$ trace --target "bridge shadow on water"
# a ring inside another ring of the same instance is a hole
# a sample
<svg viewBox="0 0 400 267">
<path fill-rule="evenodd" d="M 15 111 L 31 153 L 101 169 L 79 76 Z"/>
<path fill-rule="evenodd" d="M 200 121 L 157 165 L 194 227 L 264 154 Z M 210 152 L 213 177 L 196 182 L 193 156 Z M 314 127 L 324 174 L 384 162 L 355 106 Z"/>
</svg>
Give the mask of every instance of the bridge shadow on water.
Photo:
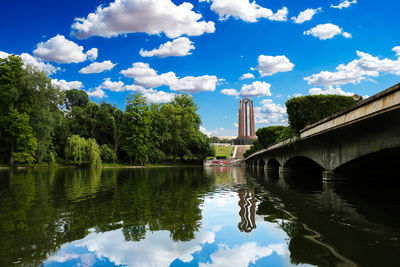
<svg viewBox="0 0 400 267">
<path fill-rule="evenodd" d="M 257 215 L 264 216 L 264 220 L 274 222 L 279 221 L 281 227 L 290 237 L 288 244 L 291 255 L 291 264 L 311 264 L 322 266 L 397 266 L 400 256 L 400 218 L 398 214 L 400 206 L 400 198 L 398 191 L 400 183 L 399 179 L 385 179 L 396 178 L 397 173 L 392 170 L 385 169 L 381 172 L 368 173 L 368 180 L 363 175 L 349 176 L 351 179 L 340 182 L 330 183 L 323 182 L 321 178 L 321 169 L 312 164 L 306 165 L 311 168 L 302 168 L 295 171 L 280 172 L 278 166 L 267 163 L 266 168 L 248 168 L 249 180 L 253 182 L 256 194 L 264 196 L 257 208 Z M 360 173 L 365 173 L 371 163 L 381 163 L 385 160 L 382 153 L 359 163 Z M 396 151 L 389 151 L 384 155 L 386 159 L 392 159 L 396 162 Z M 305 163 L 304 159 L 299 159 L 296 164 Z M 345 173 L 352 174 L 349 170 L 341 170 Z M 296 167 L 293 161 L 290 168 Z M 356 164 L 351 168 L 353 172 Z"/>
</svg>

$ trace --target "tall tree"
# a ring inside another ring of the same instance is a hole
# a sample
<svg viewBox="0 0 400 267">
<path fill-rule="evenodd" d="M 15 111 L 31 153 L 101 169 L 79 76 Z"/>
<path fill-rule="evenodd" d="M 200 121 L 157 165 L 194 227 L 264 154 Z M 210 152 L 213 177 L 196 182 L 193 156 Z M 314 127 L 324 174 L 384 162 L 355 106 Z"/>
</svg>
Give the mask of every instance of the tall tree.
<svg viewBox="0 0 400 267">
<path fill-rule="evenodd" d="M 76 89 L 70 89 L 72 90 L 67 90 L 65 94 L 65 98 L 64 100 L 66 108 L 70 110 L 73 106 L 77 106 L 83 108 L 88 104 L 89 100 L 89 98 L 86 92 L 82 90 Z"/>
<path fill-rule="evenodd" d="M 142 95 L 143 94 L 138 93 L 133 96 L 132 95 L 128 95 L 126 109 L 123 120 L 122 131 L 122 150 L 125 151 L 130 159 L 131 165 L 133 159 L 136 163 L 143 164 L 148 161 L 148 157 L 150 148 L 151 122 L 150 112 L 146 100 Z"/>
<path fill-rule="evenodd" d="M 192 158 L 196 158 L 194 148 L 204 141 L 204 137 L 199 130 L 201 122 L 200 116 L 195 112 L 198 110 L 198 106 L 193 101 L 193 97 L 183 94 L 175 97 L 173 102 L 163 105 L 161 110 L 171 123 L 170 131 L 171 137 L 169 144 L 169 151 L 173 156 L 175 161 L 177 157 L 190 159 Z"/>
</svg>

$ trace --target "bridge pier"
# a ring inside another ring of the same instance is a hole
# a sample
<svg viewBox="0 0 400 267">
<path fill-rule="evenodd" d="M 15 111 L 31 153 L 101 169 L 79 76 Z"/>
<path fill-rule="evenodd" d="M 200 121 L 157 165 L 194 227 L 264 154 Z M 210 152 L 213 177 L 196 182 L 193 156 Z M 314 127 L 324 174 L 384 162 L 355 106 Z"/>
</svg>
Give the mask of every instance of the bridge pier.
<svg viewBox="0 0 400 267">
<path fill-rule="evenodd" d="M 322 177 L 323 181 L 330 182 L 335 180 L 335 175 L 334 171 L 326 171 L 326 170 L 322 172 Z"/>
<path fill-rule="evenodd" d="M 295 171 L 295 169 L 286 167 L 279 166 L 279 173 L 290 173 Z"/>
</svg>

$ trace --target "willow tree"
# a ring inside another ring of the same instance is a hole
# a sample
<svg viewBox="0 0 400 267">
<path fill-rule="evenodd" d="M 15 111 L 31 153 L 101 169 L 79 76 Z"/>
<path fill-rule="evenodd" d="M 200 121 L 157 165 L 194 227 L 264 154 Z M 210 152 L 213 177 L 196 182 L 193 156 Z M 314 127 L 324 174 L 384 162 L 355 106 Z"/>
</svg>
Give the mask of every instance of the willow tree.
<svg viewBox="0 0 400 267">
<path fill-rule="evenodd" d="M 71 161 L 71 163 L 80 166 L 101 166 L 100 149 L 98 145 L 94 139 L 89 139 L 87 140 L 77 135 L 73 135 L 67 139 L 67 144 L 65 150 L 65 155 L 66 159 Z"/>
</svg>

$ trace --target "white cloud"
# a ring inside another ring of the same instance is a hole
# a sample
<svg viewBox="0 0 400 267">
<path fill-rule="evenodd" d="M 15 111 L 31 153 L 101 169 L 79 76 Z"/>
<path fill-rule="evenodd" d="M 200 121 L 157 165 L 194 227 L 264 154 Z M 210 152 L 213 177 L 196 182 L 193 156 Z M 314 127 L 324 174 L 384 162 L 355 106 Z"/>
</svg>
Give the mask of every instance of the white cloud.
<svg viewBox="0 0 400 267">
<path fill-rule="evenodd" d="M 55 67 L 52 65 L 48 63 L 43 62 L 42 60 L 31 55 L 27 53 L 23 53 L 19 55 L 16 56 L 20 56 L 25 66 L 28 64 L 30 64 L 49 75 L 56 73 L 56 72 L 61 69 L 59 67 Z M 12 54 L 1 51 L 0 52 L 0 58 L 5 58 Z"/>
<path fill-rule="evenodd" d="M 234 126 L 236 128 L 238 128 L 238 123 L 234 123 L 233 127 Z"/>
<path fill-rule="evenodd" d="M 245 73 L 247 74 L 243 74 L 240 78 L 242 80 L 247 79 L 251 79 L 255 78 L 253 74 L 251 73 Z"/>
<path fill-rule="evenodd" d="M 98 55 L 98 50 L 97 48 L 93 48 L 91 49 L 86 52 L 87 58 L 91 61 L 93 61 L 97 59 Z"/>
<path fill-rule="evenodd" d="M 60 63 L 77 63 L 85 61 L 88 58 L 93 59 L 97 57 L 97 49 L 90 49 L 87 54 L 83 53 L 83 47 L 78 45 L 72 41 L 67 40 L 63 35 L 58 35 L 50 39 L 45 42 L 41 42 L 37 44 L 37 48 L 33 51 L 34 55 L 45 60 Z"/>
<path fill-rule="evenodd" d="M 337 5 L 336 6 L 332 4 L 331 3 L 331 8 L 334 8 L 341 9 L 350 7 L 351 4 L 356 4 L 357 2 L 357 0 L 350 1 L 348 0 L 341 0 L 341 2 Z"/>
<path fill-rule="evenodd" d="M 149 103 L 166 103 L 170 102 L 174 100 L 175 94 L 173 93 L 168 93 L 163 91 L 159 91 L 151 89 L 149 89 L 142 92 L 143 96 L 146 98 Z"/>
<path fill-rule="evenodd" d="M 266 76 L 270 76 L 276 73 L 281 72 L 287 72 L 292 70 L 294 66 L 287 57 L 283 55 L 279 56 L 270 56 L 260 55 L 258 58 L 258 65 L 256 68 L 252 68 L 252 70 L 257 69 L 262 77 Z"/>
<path fill-rule="evenodd" d="M 206 130 L 206 128 L 202 126 L 200 126 L 200 132 L 201 132 L 209 137 L 214 136 L 217 134 L 217 131 L 210 131 Z"/>
<path fill-rule="evenodd" d="M 121 81 L 115 82 L 111 81 L 111 79 L 110 78 L 106 78 L 104 82 L 103 80 L 103 83 L 99 85 L 97 89 L 104 89 L 116 92 L 119 92 L 124 91 L 124 83 Z"/>
<path fill-rule="evenodd" d="M 324 24 L 320 24 L 313 28 L 304 32 L 304 35 L 311 35 L 321 40 L 325 40 L 330 39 L 337 35 L 341 35 L 345 37 L 346 38 L 350 38 L 352 37 L 350 33 L 344 32 L 343 29 L 336 25 L 331 23 L 328 23 Z"/>
<path fill-rule="evenodd" d="M 63 253 L 65 254 L 54 255 L 47 258 L 48 261 L 54 261 L 60 263 L 62 263 L 73 259 L 77 259 L 81 256 L 80 255 L 71 253 Z"/>
<path fill-rule="evenodd" d="M 310 21 L 316 13 L 323 11 L 321 7 L 316 9 L 309 8 L 299 13 L 297 17 L 292 17 L 291 19 L 297 24 L 301 24 L 307 21 Z"/>
<path fill-rule="evenodd" d="M 247 85 L 243 85 L 239 94 L 242 97 L 246 97 L 265 96 L 271 96 L 270 89 L 271 85 L 270 84 L 265 82 L 256 81 L 251 84 Z"/>
<path fill-rule="evenodd" d="M 66 80 L 60 79 L 61 80 L 56 79 L 52 79 L 51 81 L 54 86 L 58 86 L 61 90 L 80 89 L 84 88 L 82 82 L 78 81 L 73 81 L 67 82 Z"/>
<path fill-rule="evenodd" d="M 267 96 L 271 96 L 270 89 L 271 85 L 269 83 L 257 81 L 255 81 L 251 84 L 244 84 L 239 92 L 235 89 L 224 89 L 220 91 L 223 94 L 231 96 L 242 97 L 250 97 Z"/>
<path fill-rule="evenodd" d="M 192 54 L 192 50 L 196 48 L 195 47 L 188 37 L 181 37 L 179 38 L 172 40 L 174 41 L 169 41 L 165 43 L 160 45 L 159 49 L 154 49 L 150 51 L 146 51 L 142 49 L 139 52 L 142 57 L 150 57 L 157 56 L 161 58 L 163 58 L 173 56 L 180 56 L 180 57 Z"/>
<path fill-rule="evenodd" d="M 278 123 L 282 124 L 286 123 L 287 117 L 286 108 L 280 105 L 273 102 L 273 100 L 269 99 L 265 99 L 261 101 L 261 107 L 256 107 L 254 108 L 255 118 L 256 123 Z"/>
<path fill-rule="evenodd" d="M 347 92 L 343 90 L 339 87 L 334 88 L 333 86 L 329 86 L 324 90 L 321 88 L 312 88 L 308 91 L 310 95 L 341 95 L 348 96 L 352 96 L 355 94 L 352 92 Z"/>
<path fill-rule="evenodd" d="M 199 0 L 199 2 L 212 2 L 211 9 L 218 14 L 220 20 L 225 20 L 232 16 L 237 19 L 241 19 L 247 22 L 257 22 L 259 18 L 266 18 L 271 20 L 282 21 L 286 21 L 286 16 L 288 12 L 286 6 L 276 12 L 275 14 L 269 9 L 258 5 L 254 0 L 251 4 L 249 0 Z"/>
<path fill-rule="evenodd" d="M 83 39 L 92 36 L 113 37 L 122 34 L 141 32 L 152 34 L 157 34 L 164 33 L 170 38 L 175 38 L 183 35 L 194 36 L 198 36 L 204 33 L 211 33 L 215 31 L 215 26 L 213 21 L 206 22 L 202 20 L 202 15 L 193 11 L 193 4 L 185 2 L 177 6 L 170 0 L 116 0 L 107 6 L 98 6 L 95 12 L 88 15 L 87 18 L 75 18 L 75 22 L 72 26 L 72 34 L 78 38 Z"/>
<path fill-rule="evenodd" d="M 216 85 L 219 79 L 215 76 L 209 75 L 204 75 L 196 77 L 192 76 L 187 76 L 177 80 L 177 81 L 169 85 L 171 90 L 176 91 L 191 93 L 196 93 L 206 91 L 215 91 Z"/>
<path fill-rule="evenodd" d="M 220 245 L 217 251 L 210 255 L 212 263 L 200 263 L 199 266 L 204 267 L 210 266 L 217 267 L 221 266 L 222 267 L 228 266 L 245 267 L 250 265 L 251 262 L 254 265 L 256 261 L 264 257 L 270 256 L 274 251 L 279 255 L 286 253 L 287 249 L 284 244 L 275 244 L 263 247 L 260 247 L 257 243 L 253 242 L 249 242 L 241 245 L 231 248 L 226 245 Z"/>
<path fill-rule="evenodd" d="M 279 9 L 276 13 L 269 17 L 268 18 L 269 20 L 276 21 L 286 21 L 287 19 L 288 11 L 287 7 L 282 7 L 284 8 Z"/>
<path fill-rule="evenodd" d="M 181 78 L 177 77 L 175 73 L 170 71 L 159 75 L 154 69 L 150 68 L 148 63 L 137 62 L 132 64 L 132 67 L 121 71 L 121 74 L 129 78 L 133 78 L 136 85 L 142 86 L 146 88 L 154 88 L 159 87 L 164 85 L 169 86 L 171 90 L 183 92 L 194 93 L 205 91 L 215 91 L 216 85 L 218 81 L 218 77 L 211 75 L 206 75 L 194 77 L 195 76 L 188 76 Z"/>
<path fill-rule="evenodd" d="M 125 85 L 124 88 L 125 90 L 132 91 L 140 93 L 146 98 L 149 103 L 167 103 L 173 101 L 174 98 L 176 94 L 174 93 L 168 93 L 163 91 L 159 91 L 152 89 L 147 89 L 141 86 L 134 84 L 130 85 Z"/>
<path fill-rule="evenodd" d="M 88 96 L 92 97 L 101 98 L 107 97 L 107 96 L 103 90 L 99 88 L 94 89 L 96 90 L 87 91 Z"/>
<path fill-rule="evenodd" d="M 393 51 L 397 54 L 396 55 L 400 57 L 400 46 L 397 46 L 393 48 L 392 51 Z"/>
<path fill-rule="evenodd" d="M 86 74 L 96 73 L 100 73 L 107 70 L 111 70 L 116 64 L 113 63 L 109 60 L 101 62 L 96 62 L 92 63 L 88 66 L 85 67 L 80 70 L 79 69 L 79 73 Z"/>
<path fill-rule="evenodd" d="M 336 68 L 336 72 L 322 71 L 319 73 L 303 78 L 311 85 L 318 85 L 322 86 L 341 85 L 351 83 L 355 84 L 369 77 L 378 77 L 380 73 L 388 73 L 398 75 L 400 76 L 400 57 L 396 60 L 392 60 L 387 58 L 379 59 L 379 57 L 375 57 L 367 53 L 357 51 L 357 55 L 359 58 L 352 61 L 346 65 L 341 64 Z"/>
<path fill-rule="evenodd" d="M 224 89 L 220 91 L 221 93 L 226 95 L 233 96 L 238 96 L 238 91 L 235 89 Z"/>
</svg>

